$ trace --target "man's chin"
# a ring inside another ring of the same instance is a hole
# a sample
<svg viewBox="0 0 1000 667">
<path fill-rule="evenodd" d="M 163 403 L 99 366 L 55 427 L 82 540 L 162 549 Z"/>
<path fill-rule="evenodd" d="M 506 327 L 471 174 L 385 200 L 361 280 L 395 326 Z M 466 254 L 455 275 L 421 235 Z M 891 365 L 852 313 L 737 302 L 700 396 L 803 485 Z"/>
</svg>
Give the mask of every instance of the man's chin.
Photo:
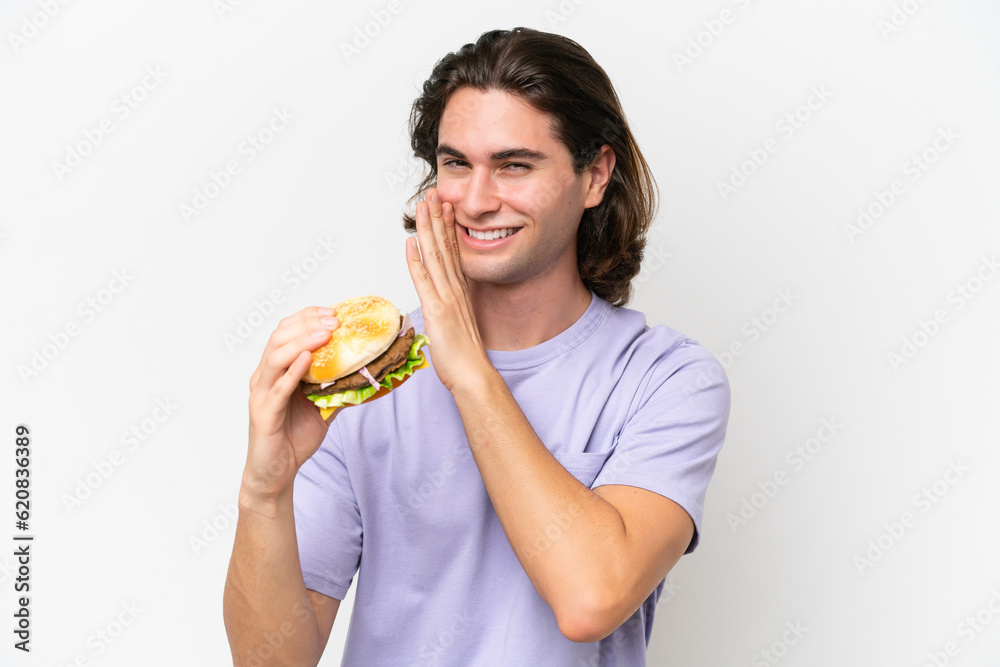
<svg viewBox="0 0 1000 667">
<path fill-rule="evenodd" d="M 539 267 L 545 265 L 540 263 L 520 262 L 509 259 L 474 257 L 476 258 L 462 258 L 461 264 L 464 275 L 469 282 L 482 285 L 513 286 L 528 282 L 539 274 Z"/>
</svg>

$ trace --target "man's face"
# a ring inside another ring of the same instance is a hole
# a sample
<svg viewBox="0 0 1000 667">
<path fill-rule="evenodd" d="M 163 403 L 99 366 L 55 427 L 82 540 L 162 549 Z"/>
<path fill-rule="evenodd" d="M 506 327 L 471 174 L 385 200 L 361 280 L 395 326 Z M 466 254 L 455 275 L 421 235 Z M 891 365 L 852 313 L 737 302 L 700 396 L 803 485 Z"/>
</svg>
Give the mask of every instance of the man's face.
<svg viewBox="0 0 1000 667">
<path fill-rule="evenodd" d="M 443 201 L 453 203 L 463 271 L 470 280 L 498 284 L 524 283 L 537 276 L 570 271 L 578 273 L 576 262 L 576 233 L 584 209 L 601 201 L 590 192 L 588 171 L 576 176 L 568 149 L 551 133 L 551 118 L 510 93 L 498 91 L 483 92 L 464 86 L 453 93 L 445 107 L 439 128 L 437 188 Z"/>
</svg>

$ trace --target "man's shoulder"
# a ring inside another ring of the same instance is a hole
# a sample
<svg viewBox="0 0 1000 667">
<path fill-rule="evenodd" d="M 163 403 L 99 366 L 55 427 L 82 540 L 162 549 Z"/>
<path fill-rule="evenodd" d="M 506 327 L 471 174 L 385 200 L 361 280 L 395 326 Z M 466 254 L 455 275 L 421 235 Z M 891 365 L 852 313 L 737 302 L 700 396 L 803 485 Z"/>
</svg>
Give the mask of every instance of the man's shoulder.
<svg viewBox="0 0 1000 667">
<path fill-rule="evenodd" d="M 667 382 L 674 386 L 689 384 L 700 387 L 710 384 L 728 384 L 724 368 L 714 354 L 692 337 L 666 324 L 649 324 L 644 314 L 638 310 L 612 306 L 607 319 L 607 330 L 603 335 L 609 350 L 617 350 L 626 358 L 633 371 L 647 376 L 644 384 L 655 385 Z"/>
<path fill-rule="evenodd" d="M 617 341 L 619 345 L 631 348 L 636 352 L 660 358 L 673 354 L 713 356 L 693 338 L 667 324 L 650 324 L 645 313 L 632 308 L 608 304 L 608 313 L 603 324 L 601 334 L 605 339 Z"/>
</svg>

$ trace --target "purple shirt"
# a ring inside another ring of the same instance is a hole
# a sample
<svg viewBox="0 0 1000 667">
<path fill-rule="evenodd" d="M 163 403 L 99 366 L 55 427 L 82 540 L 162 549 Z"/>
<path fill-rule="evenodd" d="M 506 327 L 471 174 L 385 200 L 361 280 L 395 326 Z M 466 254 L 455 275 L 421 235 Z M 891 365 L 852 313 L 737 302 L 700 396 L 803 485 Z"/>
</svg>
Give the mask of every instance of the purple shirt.
<svg viewBox="0 0 1000 667">
<path fill-rule="evenodd" d="M 295 517 L 301 565 L 306 587 L 342 600 L 357 573 L 357 589 L 343 661 L 348 666 L 451 665 L 458 666 L 643 665 L 661 583 L 628 620 L 602 642 L 576 643 L 562 637 L 552 611 L 532 585 L 506 539 L 469 448 L 456 403 L 431 367 L 417 372 L 403 387 L 371 403 L 345 410 L 336 417 L 320 450 L 300 468 L 294 487 Z M 692 516 L 696 533 L 686 552 L 694 551 L 699 539 L 705 494 L 725 434 L 730 402 L 728 381 L 719 362 L 696 342 L 665 326 L 648 327 L 641 312 L 612 306 L 594 295 L 587 311 L 571 327 L 542 344 L 525 350 L 487 352 L 540 439 L 569 472 L 590 488 L 612 483 L 641 487 L 674 500 Z M 572 515 L 554 517 L 535 547 L 541 555 Z M 424 331 L 420 310 L 410 314 L 417 332 Z"/>
</svg>

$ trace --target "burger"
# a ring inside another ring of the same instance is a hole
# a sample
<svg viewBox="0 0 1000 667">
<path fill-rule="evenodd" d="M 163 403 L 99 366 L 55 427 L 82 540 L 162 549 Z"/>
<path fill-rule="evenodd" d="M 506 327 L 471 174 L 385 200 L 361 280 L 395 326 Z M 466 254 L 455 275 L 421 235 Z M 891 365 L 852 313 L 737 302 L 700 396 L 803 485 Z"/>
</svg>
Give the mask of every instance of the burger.
<svg viewBox="0 0 1000 667">
<path fill-rule="evenodd" d="M 382 297 L 372 295 L 349 299 L 332 306 L 340 324 L 326 344 L 313 352 L 310 368 L 300 383 L 300 388 L 320 410 L 323 418 L 327 419 L 337 408 L 347 405 L 355 405 L 381 397 L 399 386 L 417 370 L 429 365 L 419 350 L 430 341 L 424 334 L 416 334 L 408 316 L 401 314 L 394 305 Z"/>
</svg>

